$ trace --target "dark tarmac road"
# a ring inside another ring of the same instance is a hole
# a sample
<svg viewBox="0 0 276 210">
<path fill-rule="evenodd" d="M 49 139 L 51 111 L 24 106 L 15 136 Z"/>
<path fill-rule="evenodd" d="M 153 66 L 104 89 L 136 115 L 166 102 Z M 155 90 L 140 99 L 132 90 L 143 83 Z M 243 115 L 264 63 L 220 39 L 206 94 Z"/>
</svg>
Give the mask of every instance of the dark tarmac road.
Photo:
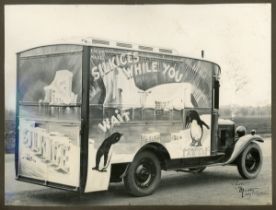
<svg viewBox="0 0 276 210">
<path fill-rule="evenodd" d="M 264 205 L 271 204 L 272 194 L 271 145 L 271 138 L 266 138 L 264 143 L 261 145 L 264 158 L 263 167 L 258 177 L 253 180 L 245 180 L 241 178 L 235 166 L 219 166 L 207 168 L 202 174 L 196 174 L 180 172 L 162 172 L 162 178 L 160 186 L 153 195 L 145 197 L 132 197 L 125 192 L 123 183 L 111 184 L 108 191 L 99 192 L 82 195 L 80 198 L 76 193 L 59 190 L 22 182 L 16 181 L 14 173 L 14 160 L 13 155 L 5 155 L 5 205 L 49 206 L 64 205 L 69 205 L 71 206 L 78 205 L 86 206 L 101 205 L 194 205 Z"/>
</svg>

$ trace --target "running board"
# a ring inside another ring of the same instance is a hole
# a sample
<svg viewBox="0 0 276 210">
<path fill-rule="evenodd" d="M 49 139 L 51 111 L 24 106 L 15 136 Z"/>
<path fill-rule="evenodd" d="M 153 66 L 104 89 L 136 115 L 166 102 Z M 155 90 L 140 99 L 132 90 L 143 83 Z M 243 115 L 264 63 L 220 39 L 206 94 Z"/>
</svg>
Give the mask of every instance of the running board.
<svg viewBox="0 0 276 210">
<path fill-rule="evenodd" d="M 164 170 L 178 170 L 182 171 L 186 169 L 193 168 L 208 166 L 215 164 L 221 164 L 225 162 L 226 157 L 225 153 L 220 153 L 215 156 L 201 157 L 193 158 L 177 159 L 171 160 L 167 160 L 165 164 Z"/>
</svg>

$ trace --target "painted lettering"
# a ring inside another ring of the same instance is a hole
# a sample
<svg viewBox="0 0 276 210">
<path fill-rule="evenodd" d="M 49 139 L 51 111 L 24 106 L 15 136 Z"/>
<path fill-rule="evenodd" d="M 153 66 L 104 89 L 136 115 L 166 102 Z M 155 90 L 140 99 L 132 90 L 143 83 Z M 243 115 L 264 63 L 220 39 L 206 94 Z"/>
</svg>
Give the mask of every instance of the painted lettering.
<svg viewBox="0 0 276 210">
<path fill-rule="evenodd" d="M 142 74 L 141 64 L 139 63 L 134 65 L 134 69 L 135 75 L 139 75 Z"/>
<path fill-rule="evenodd" d="M 131 113 L 127 112 L 123 112 L 125 113 L 122 113 L 122 115 L 125 119 L 125 121 L 129 121 L 130 120 L 129 115 Z"/>
<path fill-rule="evenodd" d="M 134 52 L 135 53 L 125 53 L 118 55 L 114 56 L 110 58 L 106 62 L 104 61 L 100 63 L 96 66 L 93 66 L 91 70 L 91 73 L 95 81 L 101 77 L 103 77 L 110 72 L 116 69 L 122 70 L 126 70 L 124 69 L 127 68 L 131 67 L 130 71 L 125 75 L 129 77 L 127 78 L 131 78 L 132 76 L 132 65 L 137 63 L 139 62 L 139 58 L 138 53 Z M 95 59 L 95 57 L 91 56 L 91 62 L 93 62 L 92 57 Z M 131 64 L 129 65 L 127 67 L 127 64 Z M 131 74 L 131 76 L 131 77 L 128 75 Z"/>
<path fill-rule="evenodd" d="M 119 120 L 113 115 L 111 118 L 111 123 L 113 126 L 118 125 L 120 124 Z"/>
<path fill-rule="evenodd" d="M 157 72 L 158 70 L 157 71 L 158 65 L 158 63 L 156 62 L 152 62 L 152 72 Z"/>
<path fill-rule="evenodd" d="M 210 147 L 209 149 L 209 147 L 205 147 L 203 148 L 185 148 L 183 151 L 183 157 L 191 157 L 204 156 L 208 156 L 209 154 Z"/>
<path fill-rule="evenodd" d="M 139 61 L 139 56 L 138 52 L 134 52 L 133 55 L 133 63 L 138 63 Z"/>
<path fill-rule="evenodd" d="M 126 65 L 127 63 L 127 59 L 125 58 L 125 54 L 121 54 L 120 57 L 120 61 L 121 65 Z"/>
<path fill-rule="evenodd" d="M 124 67 L 122 68 L 118 68 L 118 70 L 122 70 L 124 74 L 125 74 L 128 79 L 132 78 L 133 76 L 132 71 L 133 73 L 133 66 L 132 65 L 126 68 Z"/>
<path fill-rule="evenodd" d="M 168 72 L 169 77 L 172 79 L 175 77 L 175 68 L 171 67 L 170 68 Z"/>
<path fill-rule="evenodd" d="M 111 70 L 116 68 L 117 66 L 115 63 L 115 57 L 111 57 L 113 58 L 109 59 L 109 62 L 108 60 L 110 68 Z"/>
<path fill-rule="evenodd" d="M 170 67 L 171 66 L 165 63 L 163 63 L 163 72 L 161 73 L 166 74 Z"/>
<path fill-rule="evenodd" d="M 106 132 L 112 128 L 117 125 L 120 125 L 121 123 L 128 122 L 130 119 L 129 114 L 131 113 L 127 112 L 124 112 L 120 114 L 119 110 L 115 110 L 115 114 L 110 117 L 110 119 L 106 118 L 106 119 L 101 122 L 103 123 L 99 123 L 98 126 L 103 132 Z"/>
<path fill-rule="evenodd" d="M 181 73 L 178 72 L 180 71 L 177 71 L 175 76 L 175 80 L 176 82 L 180 82 L 182 80 L 183 74 Z"/>
<path fill-rule="evenodd" d="M 59 169 L 67 173 L 71 172 L 70 171 L 69 162 L 69 157 L 68 152 L 70 149 L 71 148 L 65 145 L 60 145 L 59 150 L 60 148 L 60 158 L 59 156 L 60 160 L 59 162 L 58 169 Z"/>
<path fill-rule="evenodd" d="M 116 116 L 117 118 L 121 123 L 124 122 L 124 121 L 118 110 L 115 110 Z"/>
<path fill-rule="evenodd" d="M 133 63 L 133 57 L 131 53 L 128 53 L 127 56 L 127 62 L 129 63 Z"/>
<path fill-rule="evenodd" d="M 69 138 L 62 135 L 58 133 L 47 133 L 44 129 L 37 127 L 33 127 L 25 127 L 22 133 L 23 135 L 23 144 L 39 158 L 43 159 L 43 162 L 48 163 L 50 167 L 56 167 L 66 173 L 70 173 L 69 161 L 69 157 L 70 143 Z M 29 154 L 31 158 L 32 157 L 33 156 Z M 30 158 L 25 158 L 29 160 Z"/>
<path fill-rule="evenodd" d="M 103 132 L 107 132 L 110 128 L 111 126 L 109 120 L 110 119 L 106 119 L 101 122 L 103 123 L 99 123 L 98 126 Z"/>
<path fill-rule="evenodd" d="M 175 66 L 173 67 L 165 63 L 163 63 L 163 68 L 164 66 L 163 73 L 164 75 L 167 74 L 169 78 L 175 80 L 176 82 L 180 82 L 182 80 L 183 74 L 178 71 L 176 71 Z"/>
</svg>

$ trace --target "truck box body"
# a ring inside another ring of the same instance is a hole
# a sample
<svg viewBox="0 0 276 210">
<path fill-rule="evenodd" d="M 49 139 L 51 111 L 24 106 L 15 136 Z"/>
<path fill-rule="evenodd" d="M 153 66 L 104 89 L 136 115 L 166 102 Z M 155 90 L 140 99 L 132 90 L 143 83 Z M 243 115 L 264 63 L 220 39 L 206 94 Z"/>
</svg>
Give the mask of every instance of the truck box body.
<svg viewBox="0 0 276 210">
<path fill-rule="evenodd" d="M 149 52 L 144 50 L 105 46 L 62 44 L 39 47 L 18 53 L 17 58 L 17 125 L 16 170 L 18 179 L 49 186 L 85 192 L 104 190 L 108 188 L 112 164 L 130 163 L 139 150 L 146 144 L 159 144 L 168 152 L 170 159 L 178 159 L 211 156 L 215 143 L 212 138 L 216 129 L 212 125 L 215 119 L 213 109 L 213 78 L 219 68 L 215 63 L 163 53 Z"/>
</svg>

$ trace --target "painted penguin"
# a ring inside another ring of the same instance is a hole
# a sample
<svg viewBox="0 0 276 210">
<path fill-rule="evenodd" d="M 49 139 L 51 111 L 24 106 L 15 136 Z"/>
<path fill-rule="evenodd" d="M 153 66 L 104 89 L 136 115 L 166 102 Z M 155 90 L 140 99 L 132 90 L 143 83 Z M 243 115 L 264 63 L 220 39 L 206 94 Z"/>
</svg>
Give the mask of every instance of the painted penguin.
<svg viewBox="0 0 276 210">
<path fill-rule="evenodd" d="M 106 171 L 104 170 L 99 170 L 99 164 L 102 156 L 104 156 L 104 168 L 106 168 L 106 165 L 108 158 L 109 153 L 111 146 L 119 141 L 122 135 L 121 133 L 116 132 L 114 133 L 105 139 L 98 149 L 97 153 L 96 154 L 96 166 L 93 168 L 91 169 L 101 171 Z"/>
<path fill-rule="evenodd" d="M 193 110 L 192 110 L 188 112 L 186 116 L 186 121 L 185 128 L 190 127 L 190 132 L 192 139 L 191 147 L 192 146 L 202 146 L 201 141 L 203 133 L 203 126 L 205 126 L 208 130 L 209 128 L 209 127 L 205 122 L 200 119 L 200 116 L 197 111 Z"/>
</svg>

